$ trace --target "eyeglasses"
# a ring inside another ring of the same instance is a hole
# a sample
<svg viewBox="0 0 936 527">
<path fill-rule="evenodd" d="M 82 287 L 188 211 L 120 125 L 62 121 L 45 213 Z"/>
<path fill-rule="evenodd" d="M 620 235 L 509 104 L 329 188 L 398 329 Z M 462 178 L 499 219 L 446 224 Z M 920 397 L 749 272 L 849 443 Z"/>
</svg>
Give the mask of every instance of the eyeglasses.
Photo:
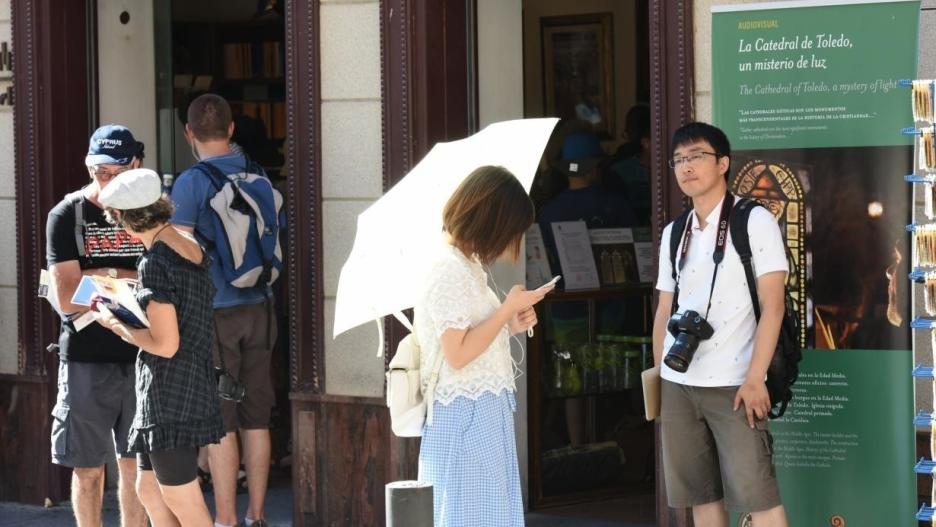
<svg viewBox="0 0 936 527">
<path fill-rule="evenodd" d="M 717 153 L 705 152 L 697 152 L 687 156 L 671 158 L 668 162 L 669 166 L 674 169 L 679 167 L 684 164 L 695 165 L 707 155 L 713 156 L 717 158 L 721 156 Z"/>
<path fill-rule="evenodd" d="M 91 167 L 94 176 L 100 178 L 105 177 L 112 178 L 130 169 L 130 165 L 95 165 Z"/>
</svg>

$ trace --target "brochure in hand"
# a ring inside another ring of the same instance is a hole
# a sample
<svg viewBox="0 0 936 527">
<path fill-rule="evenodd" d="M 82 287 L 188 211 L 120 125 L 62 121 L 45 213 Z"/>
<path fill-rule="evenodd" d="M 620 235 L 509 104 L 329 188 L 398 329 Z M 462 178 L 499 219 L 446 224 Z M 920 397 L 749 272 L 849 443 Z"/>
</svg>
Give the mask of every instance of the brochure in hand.
<svg viewBox="0 0 936 527">
<path fill-rule="evenodd" d="M 149 327 L 149 322 L 144 312 L 136 300 L 134 292 L 137 282 L 133 280 L 112 278 L 107 276 L 90 275 L 92 276 L 83 276 L 71 300 L 72 304 L 87 306 L 91 306 L 93 298 L 97 295 L 102 303 L 119 319 L 127 325 L 137 329 Z"/>
</svg>

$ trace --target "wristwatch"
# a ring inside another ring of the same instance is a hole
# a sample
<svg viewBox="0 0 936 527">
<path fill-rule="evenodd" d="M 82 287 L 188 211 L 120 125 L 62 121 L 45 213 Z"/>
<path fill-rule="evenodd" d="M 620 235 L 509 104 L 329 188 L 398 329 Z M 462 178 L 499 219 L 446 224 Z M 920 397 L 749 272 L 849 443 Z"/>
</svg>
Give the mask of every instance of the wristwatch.
<svg viewBox="0 0 936 527">
<path fill-rule="evenodd" d="M 115 268 L 108 268 L 107 270 L 107 274 L 110 278 L 117 279 L 118 277 L 118 270 Z"/>
</svg>

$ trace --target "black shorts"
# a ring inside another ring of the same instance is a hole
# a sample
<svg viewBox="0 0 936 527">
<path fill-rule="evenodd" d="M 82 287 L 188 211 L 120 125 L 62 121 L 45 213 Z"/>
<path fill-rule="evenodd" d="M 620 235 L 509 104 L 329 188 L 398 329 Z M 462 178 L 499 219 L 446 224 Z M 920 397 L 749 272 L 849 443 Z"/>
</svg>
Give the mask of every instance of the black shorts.
<svg viewBox="0 0 936 527">
<path fill-rule="evenodd" d="M 197 467 L 198 449 L 194 447 L 170 450 L 158 451 L 137 454 L 137 464 L 139 470 L 153 471 L 160 485 L 169 486 L 178 486 L 187 484 L 196 479 L 197 473 Z"/>
</svg>

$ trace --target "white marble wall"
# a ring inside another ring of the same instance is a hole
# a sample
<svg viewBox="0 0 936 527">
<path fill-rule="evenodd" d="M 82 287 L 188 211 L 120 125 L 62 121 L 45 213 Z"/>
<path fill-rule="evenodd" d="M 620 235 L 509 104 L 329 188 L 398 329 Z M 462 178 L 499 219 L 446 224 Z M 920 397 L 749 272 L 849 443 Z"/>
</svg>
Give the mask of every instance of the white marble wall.
<svg viewBox="0 0 936 527">
<path fill-rule="evenodd" d="M 143 166 L 156 169 L 157 164 L 157 131 L 154 20 L 153 0 L 97 0 L 99 99 L 99 124 L 117 123 L 127 126 L 137 140 L 144 142 L 146 155 Z M 127 24 L 120 23 L 119 17 L 122 12 L 127 12 L 130 18 Z"/>
<path fill-rule="evenodd" d="M 17 285 L 16 268 L 17 256 L 15 234 L 15 201 L 13 112 L 11 106 L 0 106 L 0 225 L 7 226 L 0 230 L 0 244 L 5 250 L 0 251 L 0 344 L 0 374 L 14 374 L 18 372 Z M 11 0 L 0 0 L 0 41 L 11 42 Z M 5 90 L 12 82 L 3 78 L 8 72 L 0 72 L 0 90 Z"/>
<path fill-rule="evenodd" d="M 383 397 L 383 359 L 375 357 L 377 346 L 377 328 L 375 324 L 367 324 L 333 339 L 332 332 L 336 291 L 341 267 L 351 250 L 355 233 L 356 216 L 382 195 L 381 74 L 380 53 L 379 2 L 375 0 L 323 0 L 321 5 L 322 145 L 323 241 L 325 310 L 325 350 L 326 390 L 327 394 Z"/>
</svg>

